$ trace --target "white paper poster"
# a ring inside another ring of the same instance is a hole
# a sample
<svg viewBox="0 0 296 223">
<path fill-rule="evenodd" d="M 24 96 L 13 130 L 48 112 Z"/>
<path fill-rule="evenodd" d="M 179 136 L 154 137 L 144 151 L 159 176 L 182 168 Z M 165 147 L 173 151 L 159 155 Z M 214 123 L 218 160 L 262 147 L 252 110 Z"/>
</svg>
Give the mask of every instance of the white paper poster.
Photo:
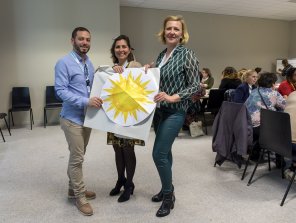
<svg viewBox="0 0 296 223">
<path fill-rule="evenodd" d="M 126 68 L 122 74 L 114 73 L 113 69 L 104 67 L 98 70 L 95 74 L 91 93 L 90 97 L 97 96 L 102 98 L 104 102 L 102 108 L 98 110 L 98 109 L 90 107 L 87 108 L 84 126 L 104 131 L 115 133 L 124 136 L 139 139 L 146 141 L 148 138 L 156 105 L 153 100 L 154 96 L 158 93 L 160 75 L 159 74 L 159 69 L 157 68 L 148 69 L 147 74 L 145 74 L 144 68 Z"/>
</svg>

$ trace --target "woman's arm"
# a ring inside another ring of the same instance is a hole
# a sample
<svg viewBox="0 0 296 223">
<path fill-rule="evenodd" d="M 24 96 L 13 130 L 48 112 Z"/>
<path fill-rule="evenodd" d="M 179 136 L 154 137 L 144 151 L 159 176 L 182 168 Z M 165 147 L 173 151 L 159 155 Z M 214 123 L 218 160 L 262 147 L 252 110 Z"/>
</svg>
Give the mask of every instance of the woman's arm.
<svg viewBox="0 0 296 223">
<path fill-rule="evenodd" d="M 213 87 L 214 83 L 214 78 L 213 77 L 209 77 L 207 81 L 207 88 L 205 89 L 211 89 Z"/>
<path fill-rule="evenodd" d="M 284 110 L 286 105 L 286 101 L 284 97 L 278 92 L 276 90 L 276 108 L 282 111 Z"/>
<path fill-rule="evenodd" d="M 199 83 L 199 78 L 198 74 L 199 62 L 195 55 L 195 53 L 191 50 L 189 50 L 186 55 L 184 67 L 185 73 L 185 80 L 187 84 L 187 87 L 176 94 L 180 96 L 180 100 L 185 100 L 190 98 L 193 94 L 202 90 L 202 88 Z"/>
</svg>

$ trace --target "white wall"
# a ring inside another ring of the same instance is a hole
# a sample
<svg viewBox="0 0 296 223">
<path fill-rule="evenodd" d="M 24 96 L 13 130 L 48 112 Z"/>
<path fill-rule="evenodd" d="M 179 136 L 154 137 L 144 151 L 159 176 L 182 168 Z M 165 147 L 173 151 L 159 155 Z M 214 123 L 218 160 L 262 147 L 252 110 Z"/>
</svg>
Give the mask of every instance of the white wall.
<svg viewBox="0 0 296 223">
<path fill-rule="evenodd" d="M 289 58 L 296 58 L 296 21 L 292 21 L 294 22 L 291 22 L 291 34 L 290 45 Z"/>
<path fill-rule="evenodd" d="M 91 31 L 92 39 L 92 45 L 89 55 L 94 65 L 105 64 L 111 64 L 109 49 L 112 43 L 112 38 L 119 34 L 120 26 L 120 15 L 119 0 L 10 0 L 1 0 L 0 17 L 1 30 L 0 41 L 0 65 L 1 69 L 0 74 L 0 112 L 7 112 L 11 102 L 11 90 L 13 86 L 26 86 L 30 87 L 31 99 L 35 120 L 35 124 L 39 124 L 43 123 L 43 109 L 45 101 L 45 85 L 54 85 L 54 67 L 57 60 L 69 52 L 72 48 L 70 41 L 72 30 L 78 26 L 85 26 Z M 16 124 L 29 123 L 29 115 L 23 112 L 19 112 L 14 115 Z M 57 121 L 57 114 L 49 113 L 49 121 Z"/>
<path fill-rule="evenodd" d="M 268 71 L 275 71 L 275 63 L 277 58 L 283 58 L 288 57 L 289 51 L 289 43 L 291 36 L 290 23 L 286 21 L 230 16 L 167 10 L 148 9 L 128 7 L 121 7 L 121 33 L 129 35 L 135 49 L 135 53 L 139 62 L 143 63 L 147 63 L 155 59 L 164 46 L 158 42 L 156 35 L 161 28 L 164 18 L 169 15 L 183 15 L 188 26 L 190 37 L 188 47 L 193 49 L 197 53 L 201 67 L 209 67 L 215 78 L 215 86 L 219 86 L 221 72 L 228 65 L 233 66 L 238 69 L 243 68 L 254 68 L 259 66 Z"/>
</svg>

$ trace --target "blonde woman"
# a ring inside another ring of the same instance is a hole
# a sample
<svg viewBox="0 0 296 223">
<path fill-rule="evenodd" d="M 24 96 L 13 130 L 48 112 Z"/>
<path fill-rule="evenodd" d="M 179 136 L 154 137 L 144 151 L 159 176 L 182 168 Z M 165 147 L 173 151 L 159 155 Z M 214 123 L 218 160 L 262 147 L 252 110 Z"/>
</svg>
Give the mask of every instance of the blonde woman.
<svg viewBox="0 0 296 223">
<path fill-rule="evenodd" d="M 201 87 L 199 83 L 198 70 L 199 62 L 194 52 L 184 46 L 188 42 L 189 36 L 184 19 L 180 16 L 169 16 L 164 20 L 162 29 L 159 34 L 159 38 L 166 47 L 159 55 L 156 62 L 156 67 L 160 68 L 160 87 L 159 92 L 153 100 L 161 105 L 156 110 L 154 118 L 154 127 L 156 135 L 153 151 L 153 159 L 159 174 L 162 186 L 160 192 L 152 197 L 152 202 L 163 202 L 156 214 L 157 217 L 162 217 L 170 214 L 170 210 L 174 208 L 175 197 L 172 182 L 172 146 L 176 137 L 184 122 L 186 111 L 190 104 L 191 96 L 196 92 L 201 91 Z M 145 65 L 146 69 L 151 65 Z"/>
<path fill-rule="evenodd" d="M 240 103 L 244 103 L 248 98 L 251 92 L 254 88 L 256 88 L 255 84 L 256 84 L 258 77 L 258 73 L 254 70 L 247 70 L 247 71 L 242 77 L 242 79 L 243 83 L 237 87 L 233 95 L 233 102 Z"/>
</svg>

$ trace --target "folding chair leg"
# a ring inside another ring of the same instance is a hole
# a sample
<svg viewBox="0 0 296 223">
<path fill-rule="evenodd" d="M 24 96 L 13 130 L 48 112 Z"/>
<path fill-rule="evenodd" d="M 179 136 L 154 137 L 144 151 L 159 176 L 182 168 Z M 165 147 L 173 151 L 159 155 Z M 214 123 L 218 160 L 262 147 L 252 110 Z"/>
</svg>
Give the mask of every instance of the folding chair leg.
<svg viewBox="0 0 296 223">
<path fill-rule="evenodd" d="M 205 119 L 205 114 L 203 112 L 203 116 L 205 127 L 205 133 L 207 136 L 207 127 Z"/>
<path fill-rule="evenodd" d="M 296 172 L 294 172 L 294 173 L 291 180 L 290 181 L 285 193 L 280 205 L 281 206 L 283 206 L 286 198 L 290 189 L 291 186 L 295 178 Z"/>
<path fill-rule="evenodd" d="M 44 107 L 44 128 L 46 128 L 46 109 Z"/>
<path fill-rule="evenodd" d="M 31 107 L 32 117 L 32 122 L 34 126 L 34 122 L 33 111 Z"/>
<path fill-rule="evenodd" d="M 260 155 L 259 159 L 257 161 L 251 176 L 248 182 L 247 186 L 250 186 L 254 175 L 258 166 L 258 165 L 262 158 L 264 153 L 264 150 L 263 150 Z"/>
<path fill-rule="evenodd" d="M 11 110 L 11 118 L 13 126 L 14 126 L 14 125 L 13 112 Z"/>
<path fill-rule="evenodd" d="M 10 112 L 8 110 L 8 124 L 10 130 Z"/>
<path fill-rule="evenodd" d="M 216 167 L 217 162 L 215 160 L 214 167 Z"/>
<path fill-rule="evenodd" d="M 241 178 L 241 180 L 244 180 L 247 168 L 248 168 L 249 163 L 250 159 L 250 154 L 246 162 L 243 174 Z"/>
<path fill-rule="evenodd" d="M 284 176 L 284 164 L 283 166 L 284 162 L 284 158 L 285 157 L 281 156 L 281 171 L 282 179 L 286 178 Z"/>
<path fill-rule="evenodd" d="M 1 129 L 0 127 L 0 131 L 4 142 L 5 142 L 5 139 Z"/>
<path fill-rule="evenodd" d="M 31 129 L 32 131 L 32 109 L 30 109 L 30 119 Z"/>
<path fill-rule="evenodd" d="M 11 137 L 11 135 L 10 128 L 5 117 L 4 116 L 4 120 L 6 124 L 6 126 Z"/>
<path fill-rule="evenodd" d="M 271 167 L 270 158 L 270 151 L 267 152 L 268 156 L 268 165 L 269 171 L 271 171 Z"/>
</svg>

